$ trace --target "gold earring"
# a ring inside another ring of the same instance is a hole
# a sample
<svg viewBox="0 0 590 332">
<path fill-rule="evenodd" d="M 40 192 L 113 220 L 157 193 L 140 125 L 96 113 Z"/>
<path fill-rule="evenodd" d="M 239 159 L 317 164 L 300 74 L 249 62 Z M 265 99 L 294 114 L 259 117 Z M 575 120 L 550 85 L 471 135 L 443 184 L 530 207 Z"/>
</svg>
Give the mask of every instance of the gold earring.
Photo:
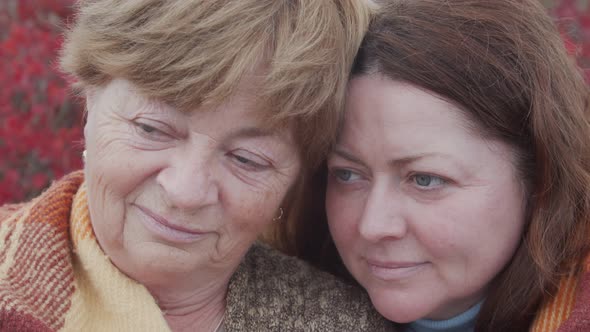
<svg viewBox="0 0 590 332">
<path fill-rule="evenodd" d="M 279 216 L 272 219 L 274 221 L 278 221 L 282 219 L 284 212 L 283 208 L 281 206 L 279 209 Z"/>
</svg>

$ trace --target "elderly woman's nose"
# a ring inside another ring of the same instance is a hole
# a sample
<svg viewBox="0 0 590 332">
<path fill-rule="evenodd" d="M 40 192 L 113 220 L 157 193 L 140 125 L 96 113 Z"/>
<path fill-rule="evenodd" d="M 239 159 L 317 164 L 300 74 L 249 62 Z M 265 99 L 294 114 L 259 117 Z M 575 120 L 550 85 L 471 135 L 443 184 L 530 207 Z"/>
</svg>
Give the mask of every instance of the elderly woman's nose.
<svg viewBox="0 0 590 332">
<path fill-rule="evenodd" d="M 171 160 L 168 166 L 161 170 L 157 176 L 157 181 L 163 189 L 167 203 L 173 207 L 187 210 L 200 208 L 217 202 L 218 196 L 218 186 L 217 182 L 212 175 L 214 172 L 212 162 L 206 156 L 198 155 L 194 156 L 186 156 L 186 158 L 178 158 L 178 160 Z"/>
<path fill-rule="evenodd" d="M 402 238 L 407 232 L 407 221 L 402 211 L 403 209 L 400 196 L 401 195 L 394 190 L 377 186 L 372 189 L 367 198 L 362 214 L 358 223 L 358 231 L 362 237 L 371 242 L 377 242 L 386 238 Z"/>
</svg>

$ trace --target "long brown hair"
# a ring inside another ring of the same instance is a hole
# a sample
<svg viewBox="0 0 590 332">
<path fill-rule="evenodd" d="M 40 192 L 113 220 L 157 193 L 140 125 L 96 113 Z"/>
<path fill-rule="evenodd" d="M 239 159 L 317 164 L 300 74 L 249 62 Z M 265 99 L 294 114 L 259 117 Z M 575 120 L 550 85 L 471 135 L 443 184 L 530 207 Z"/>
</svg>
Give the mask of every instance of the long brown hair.
<svg viewBox="0 0 590 332">
<path fill-rule="evenodd" d="M 570 263 L 580 261 L 588 252 L 590 229 L 590 127 L 588 115 L 588 88 L 574 62 L 568 55 L 553 22 L 537 0 L 392 0 L 380 2 L 382 7 L 370 26 L 356 60 L 352 75 L 379 74 L 393 80 L 405 82 L 435 93 L 458 106 L 485 137 L 502 140 L 512 146 L 519 157 L 517 167 L 527 190 L 527 221 L 521 244 L 510 262 L 492 283 L 477 322 L 476 331 L 527 331 L 541 302 L 554 294 L 560 277 L 573 268 Z M 327 269 L 338 272 L 334 265 L 333 246 L 319 235 L 316 242 L 300 239 L 299 255 Z M 302 228 L 311 229 L 309 220 Z M 318 256 L 317 252 L 325 252 L 327 256 Z"/>
<path fill-rule="evenodd" d="M 555 292 L 558 279 L 571 268 L 567 263 L 580 260 L 588 251 L 590 200 L 590 126 L 588 119 L 588 89 L 574 63 L 567 53 L 553 23 L 537 0 L 498 0 L 490 1 L 458 0 L 410 0 L 385 4 L 371 26 L 358 55 L 353 75 L 378 73 L 391 79 L 406 82 L 433 92 L 459 106 L 485 136 L 502 140 L 513 146 L 519 157 L 518 168 L 528 190 L 527 225 L 522 242 L 511 261 L 494 281 L 477 321 L 476 331 L 524 331 L 528 329 L 541 300 Z"/>
</svg>

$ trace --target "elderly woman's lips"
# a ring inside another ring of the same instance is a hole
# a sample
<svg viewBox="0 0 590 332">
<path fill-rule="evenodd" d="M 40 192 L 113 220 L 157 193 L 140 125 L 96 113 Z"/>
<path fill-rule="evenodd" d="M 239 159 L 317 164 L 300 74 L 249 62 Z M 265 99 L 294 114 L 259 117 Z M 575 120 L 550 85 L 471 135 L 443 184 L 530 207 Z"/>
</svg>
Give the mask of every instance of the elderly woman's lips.
<svg viewBox="0 0 590 332">
<path fill-rule="evenodd" d="M 367 260 L 369 270 L 372 275 L 377 278 L 386 281 L 394 281 L 408 278 L 420 272 L 430 264 L 427 262 L 387 262 L 372 260 Z"/>
<path fill-rule="evenodd" d="M 192 230 L 173 224 L 165 218 L 155 213 L 147 208 L 140 205 L 134 204 L 142 213 L 144 217 L 140 219 L 145 228 L 155 235 L 167 241 L 183 243 L 193 242 L 201 238 L 208 233 L 200 231 Z"/>
</svg>

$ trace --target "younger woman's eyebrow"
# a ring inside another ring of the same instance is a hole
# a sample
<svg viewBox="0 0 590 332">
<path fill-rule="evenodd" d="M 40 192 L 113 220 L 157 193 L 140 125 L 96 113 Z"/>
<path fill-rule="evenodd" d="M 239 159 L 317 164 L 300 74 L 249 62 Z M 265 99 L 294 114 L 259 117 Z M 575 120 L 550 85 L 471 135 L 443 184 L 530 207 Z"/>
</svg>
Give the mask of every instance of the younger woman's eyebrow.
<svg viewBox="0 0 590 332">
<path fill-rule="evenodd" d="M 389 163 L 394 166 L 402 166 L 407 165 L 422 159 L 428 158 L 451 159 L 452 161 L 452 156 L 444 153 L 434 152 L 426 152 L 428 153 L 423 153 L 412 155 L 402 157 L 390 160 Z"/>
<path fill-rule="evenodd" d="M 426 153 L 406 156 L 390 160 L 388 163 L 394 167 L 405 166 L 421 159 L 428 158 L 433 158 L 433 157 L 445 159 L 451 159 L 451 156 L 443 153 L 431 152 L 433 153 Z M 361 165 L 366 166 L 364 162 L 360 159 L 348 152 L 340 148 L 335 148 L 332 153 L 342 158 L 354 163 Z"/>
<path fill-rule="evenodd" d="M 340 148 L 336 148 L 331 152 L 334 154 L 342 158 L 354 163 L 359 164 L 364 166 L 365 165 L 363 161 L 346 151 Z"/>
</svg>

